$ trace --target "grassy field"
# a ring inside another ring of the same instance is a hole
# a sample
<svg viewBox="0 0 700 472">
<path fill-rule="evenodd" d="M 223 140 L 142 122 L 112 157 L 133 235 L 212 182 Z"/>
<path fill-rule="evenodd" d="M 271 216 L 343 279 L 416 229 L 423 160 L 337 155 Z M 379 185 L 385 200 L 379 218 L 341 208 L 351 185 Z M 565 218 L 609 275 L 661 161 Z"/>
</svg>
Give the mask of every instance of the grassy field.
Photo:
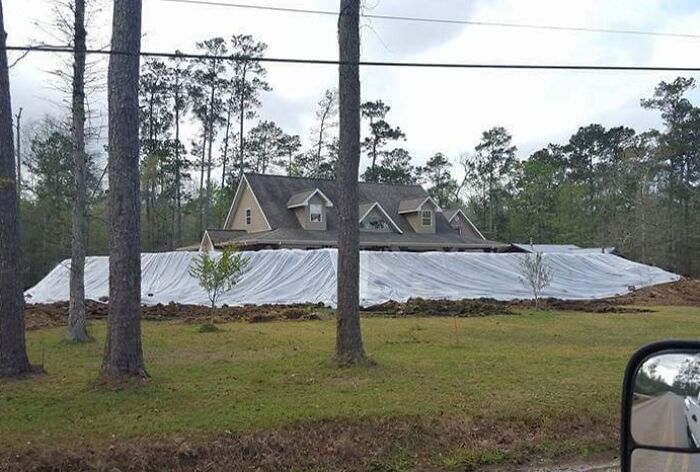
<svg viewBox="0 0 700 472">
<path fill-rule="evenodd" d="M 444 425 L 445 418 L 463 425 L 480 425 L 491 442 L 479 442 L 479 432 L 469 432 L 471 440 L 462 443 L 446 441 L 442 449 L 426 453 L 424 459 L 441 467 L 513 459 L 513 452 L 547 455 L 614 448 L 622 376 L 626 360 L 638 346 L 663 338 L 700 338 L 700 309 L 672 307 L 649 314 L 521 313 L 517 315 L 476 318 L 363 318 L 366 350 L 377 363 L 377 367 L 336 370 L 329 362 L 334 346 L 335 327 L 333 320 L 222 325 L 222 333 L 199 333 L 195 325 L 172 322 L 143 322 L 144 351 L 151 380 L 138 385 L 104 387 L 97 382 L 105 330 L 104 323 L 92 323 L 90 328 L 97 341 L 82 346 L 65 342 L 62 328 L 28 332 L 28 349 L 33 363 L 44 363 L 47 374 L 15 381 L 0 381 L 0 453 L 9 454 L 33 449 L 58 450 L 67 445 L 89 447 L 128 441 L 169 441 L 181 437 L 202 438 L 280 430 L 301 431 L 345 424 L 360 425 L 391 421 L 411 425 Z M 508 438 L 508 429 L 514 429 L 516 438 Z M 407 451 L 384 452 L 395 456 Z"/>
</svg>

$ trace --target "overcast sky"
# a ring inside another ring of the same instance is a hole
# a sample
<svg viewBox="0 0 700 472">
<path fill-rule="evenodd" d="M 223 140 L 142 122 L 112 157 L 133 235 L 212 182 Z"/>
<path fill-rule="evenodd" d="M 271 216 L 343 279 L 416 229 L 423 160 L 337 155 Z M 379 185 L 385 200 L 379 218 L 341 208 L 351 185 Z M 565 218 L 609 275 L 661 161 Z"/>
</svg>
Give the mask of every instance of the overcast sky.
<svg viewBox="0 0 700 472">
<path fill-rule="evenodd" d="M 650 96 L 659 80 L 671 80 L 678 74 L 638 72 L 504 71 L 365 67 L 362 71 L 362 100 L 382 99 L 392 107 L 388 120 L 406 131 L 408 147 L 418 165 L 439 150 L 455 160 L 460 153 L 473 150 L 483 130 L 502 125 L 512 133 L 521 159 L 550 142 L 564 142 L 579 126 L 597 122 L 607 126 L 626 125 L 642 131 L 660 124 L 657 113 L 640 109 L 639 98 Z M 362 19 L 362 58 L 366 60 L 445 62 L 678 66 L 699 66 L 699 39 L 517 29 Z M 651 0 L 472 0 L 368 0 L 366 13 L 507 22 L 689 33 L 700 33 L 700 2 Z M 337 59 L 336 22 L 335 17 L 173 3 L 156 0 L 143 0 L 143 51 L 194 51 L 194 43 L 210 37 L 246 33 L 269 45 L 268 57 Z M 264 94 L 261 118 L 276 121 L 286 132 L 298 134 L 307 140 L 317 103 L 325 89 L 337 84 L 337 68 L 333 66 L 285 65 L 267 65 L 272 92 Z M 13 108 L 23 107 L 25 120 L 35 119 L 46 113 L 60 113 L 60 95 L 52 89 L 53 80 L 46 71 L 56 67 L 56 57 L 36 52 L 19 63 L 11 72 Z M 38 40 L 54 42 L 33 23 L 50 19 L 51 2 L 44 0 L 3 0 L 8 44 L 22 44 Z M 330 10 L 338 9 L 336 0 L 242 0 L 238 3 Z M 95 42 L 108 41 L 109 21 L 104 14 L 92 31 Z"/>
</svg>

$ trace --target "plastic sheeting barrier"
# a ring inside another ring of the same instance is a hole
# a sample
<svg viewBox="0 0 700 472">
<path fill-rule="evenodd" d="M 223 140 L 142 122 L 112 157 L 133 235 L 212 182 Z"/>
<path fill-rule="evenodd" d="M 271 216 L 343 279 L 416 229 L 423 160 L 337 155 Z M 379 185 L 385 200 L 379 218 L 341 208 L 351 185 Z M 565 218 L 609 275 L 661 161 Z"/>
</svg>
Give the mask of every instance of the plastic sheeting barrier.
<svg viewBox="0 0 700 472">
<path fill-rule="evenodd" d="M 525 254 L 461 253 L 431 252 L 423 253 L 362 251 L 361 256 L 360 293 L 362 306 L 367 306 L 391 300 L 404 301 L 412 297 L 431 299 L 495 298 L 499 300 L 532 299 L 532 293 L 524 284 L 518 267 Z M 251 262 L 251 268 L 232 291 L 222 295 L 219 305 L 317 303 L 336 306 L 337 255 L 334 249 L 315 250 L 266 250 L 243 253 Z M 608 254 L 579 254 L 554 253 L 545 255 L 545 261 L 553 271 L 552 284 L 543 291 L 543 296 L 564 299 L 593 299 L 611 297 L 629 292 L 632 287 L 637 288 L 679 280 L 678 275 Z M 174 303 L 209 305 L 208 296 L 189 274 L 189 267 L 197 252 L 142 253 L 142 300 L 143 304 Z M 44 279 L 24 294 L 27 303 L 49 303 L 68 300 L 70 261 L 66 260 L 53 269 Z M 108 257 L 87 257 L 85 270 L 86 298 L 96 300 L 108 296 Z"/>
</svg>

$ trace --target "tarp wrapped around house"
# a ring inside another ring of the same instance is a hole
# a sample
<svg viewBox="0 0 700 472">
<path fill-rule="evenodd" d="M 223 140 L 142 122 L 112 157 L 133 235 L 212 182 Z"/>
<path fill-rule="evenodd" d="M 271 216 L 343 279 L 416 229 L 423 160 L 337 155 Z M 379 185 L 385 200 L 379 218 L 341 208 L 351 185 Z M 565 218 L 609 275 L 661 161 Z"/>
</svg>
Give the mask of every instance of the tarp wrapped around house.
<svg viewBox="0 0 700 472">
<path fill-rule="evenodd" d="M 432 299 L 492 298 L 500 300 L 531 299 L 533 294 L 524 283 L 519 262 L 528 255 L 515 253 L 383 252 L 362 251 L 361 256 L 360 292 L 362 305 L 367 306 L 391 300 L 404 301 L 413 297 Z M 250 259 L 251 267 L 234 290 L 222 296 L 219 303 L 223 305 L 317 303 L 336 306 L 337 253 L 335 249 L 305 250 L 286 249 L 243 252 Z M 611 254 L 579 254 L 551 253 L 544 258 L 553 275 L 551 285 L 543 291 L 543 296 L 564 299 L 596 299 L 624 294 L 635 288 L 676 281 L 679 276 L 654 267 L 636 263 Z M 196 252 L 164 252 L 142 254 L 142 302 L 149 305 L 161 303 L 209 304 L 207 295 L 188 271 Z M 70 260 L 60 264 L 35 286 L 24 294 L 28 303 L 48 303 L 68 300 Z M 87 257 L 85 271 L 86 297 L 95 301 L 108 296 L 108 257 Z"/>
</svg>

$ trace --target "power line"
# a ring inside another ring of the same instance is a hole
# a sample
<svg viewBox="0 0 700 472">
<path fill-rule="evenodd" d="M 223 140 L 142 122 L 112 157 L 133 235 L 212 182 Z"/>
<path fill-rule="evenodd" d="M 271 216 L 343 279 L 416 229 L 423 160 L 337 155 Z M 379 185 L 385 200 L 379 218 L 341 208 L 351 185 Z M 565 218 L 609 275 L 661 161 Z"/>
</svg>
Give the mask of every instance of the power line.
<svg viewBox="0 0 700 472">
<path fill-rule="evenodd" d="M 213 60 L 222 61 L 252 61 L 272 63 L 318 65 L 353 65 L 375 67 L 441 68 L 456 69 L 498 69 L 521 70 L 569 70 L 592 71 L 635 71 L 658 72 L 700 72 L 700 67 L 680 66 L 640 66 L 606 65 L 546 64 L 515 64 L 459 63 L 398 62 L 378 61 L 362 61 L 357 62 L 321 59 L 257 57 L 237 55 L 213 55 L 193 53 L 171 52 L 157 52 L 143 51 L 137 54 L 124 51 L 93 49 L 86 49 L 85 54 L 115 55 L 170 58 Z M 58 53 L 74 53 L 75 49 L 69 46 L 49 46 L 5 46 L 7 51 L 45 52 Z"/>
<path fill-rule="evenodd" d="M 600 33 L 645 36 L 670 37 L 692 39 L 700 39 L 700 34 L 668 32 L 659 32 L 640 30 L 616 29 L 538 24 L 481 21 L 441 18 L 432 18 L 396 15 L 374 14 L 364 13 L 362 17 L 372 19 L 444 24 L 465 25 L 483 27 L 495 27 L 560 31 L 569 31 L 591 33 Z M 163 2 L 212 6 L 256 10 L 303 14 L 314 14 L 338 17 L 338 11 L 279 7 L 225 2 L 213 0 L 157 0 Z"/>
</svg>

